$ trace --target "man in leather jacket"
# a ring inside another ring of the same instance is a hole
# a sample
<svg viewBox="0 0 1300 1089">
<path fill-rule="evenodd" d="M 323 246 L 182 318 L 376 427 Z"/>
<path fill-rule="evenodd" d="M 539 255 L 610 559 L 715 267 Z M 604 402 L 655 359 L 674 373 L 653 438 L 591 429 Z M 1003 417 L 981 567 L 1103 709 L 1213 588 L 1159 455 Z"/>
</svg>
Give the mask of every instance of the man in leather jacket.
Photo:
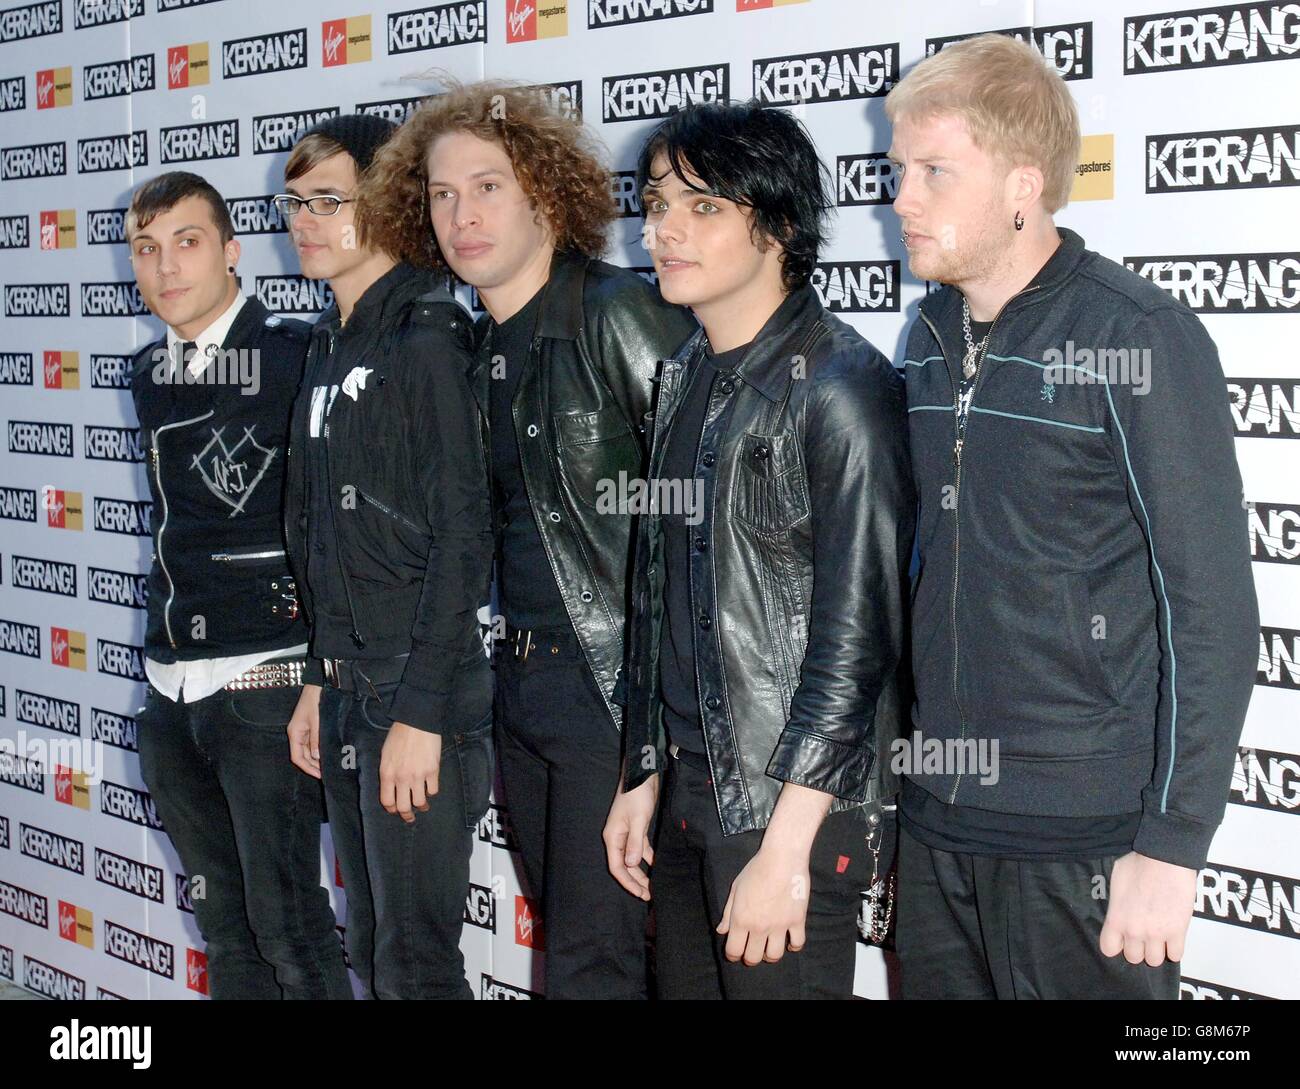
<svg viewBox="0 0 1300 1089">
<path fill-rule="evenodd" d="M 464 375 L 469 362 L 469 320 L 439 277 L 400 262 L 354 227 L 353 194 L 376 149 L 396 126 L 372 115 L 346 115 L 325 121 L 299 140 L 286 165 L 286 193 L 278 197 L 306 276 L 329 281 L 336 300 L 313 329 L 302 391 L 294 407 L 286 488 L 287 537 L 312 632 L 312 656 L 302 698 L 289 730 L 293 762 L 323 779 L 333 841 L 348 897 L 347 942 L 351 962 L 368 994 L 383 998 L 472 998 L 459 948 L 475 826 L 488 805 L 491 778 L 491 687 L 476 614 L 488 593 L 491 546 L 486 470 L 476 442 L 476 412 Z"/>
<path fill-rule="evenodd" d="M 488 313 L 480 323 L 480 351 L 470 377 L 484 425 L 484 449 L 490 454 L 497 542 L 497 638 L 495 713 L 504 791 L 532 899 L 546 923 L 546 994 L 553 998 L 640 998 L 645 994 L 645 906 L 626 896 L 604 870 L 601 829 L 619 780 L 621 711 L 614 694 L 622 669 L 633 512 L 600 502 L 609 483 L 642 473 L 645 429 L 655 368 L 695 327 L 688 313 L 665 303 L 639 275 L 598 261 L 613 214 L 609 173 L 599 164 L 584 127 L 558 115 L 533 89 L 482 82 L 449 90 L 420 109 L 377 157 L 372 202 L 363 191 L 361 216 L 375 237 L 411 262 L 450 270 L 475 288 Z"/>
<path fill-rule="evenodd" d="M 624 789 L 611 809 L 606 832 L 609 869 L 632 894 L 648 898 L 652 879 L 657 923 L 657 977 L 661 998 L 851 997 L 860 895 L 892 857 L 892 837 L 880 812 L 897 790 L 887 757 L 907 705 L 904 662 L 907 581 L 915 518 L 902 379 L 880 352 L 823 307 L 811 283 L 828 205 L 824 169 L 807 134 L 792 116 L 751 104 L 689 106 L 660 125 L 642 151 L 637 174 L 651 250 L 664 298 L 689 305 L 703 326 L 662 369 L 649 470 L 650 511 L 638 531 L 634 618 L 630 641 Z M 656 845 L 648 840 L 662 772 L 667 774 Z"/>
</svg>

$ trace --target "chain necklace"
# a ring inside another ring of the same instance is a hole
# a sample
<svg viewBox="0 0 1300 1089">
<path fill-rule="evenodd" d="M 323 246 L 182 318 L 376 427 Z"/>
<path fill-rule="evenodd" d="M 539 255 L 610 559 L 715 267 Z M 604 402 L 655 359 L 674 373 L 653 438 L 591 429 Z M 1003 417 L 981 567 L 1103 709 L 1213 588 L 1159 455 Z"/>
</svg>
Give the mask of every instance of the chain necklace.
<svg viewBox="0 0 1300 1089">
<path fill-rule="evenodd" d="M 963 296 L 962 305 L 963 333 L 966 349 L 962 363 L 963 377 L 968 381 L 975 379 L 982 356 L 981 351 L 987 343 L 989 333 L 985 334 L 977 345 L 973 340 L 970 310 L 968 300 Z"/>
</svg>

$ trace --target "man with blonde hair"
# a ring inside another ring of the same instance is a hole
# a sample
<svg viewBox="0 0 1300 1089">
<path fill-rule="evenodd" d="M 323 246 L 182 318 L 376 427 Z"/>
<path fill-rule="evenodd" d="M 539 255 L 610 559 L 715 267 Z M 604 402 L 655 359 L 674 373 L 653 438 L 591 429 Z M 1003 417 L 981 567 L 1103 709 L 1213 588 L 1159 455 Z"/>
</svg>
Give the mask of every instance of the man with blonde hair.
<svg viewBox="0 0 1300 1089">
<path fill-rule="evenodd" d="M 1214 345 L 1193 312 L 1052 222 L 1068 199 L 1078 152 L 1079 122 L 1068 89 L 1031 46 L 991 33 L 948 48 L 917 66 L 886 99 L 900 184 L 895 203 L 913 274 L 946 285 L 923 301 L 907 342 L 906 373 L 921 562 L 913 603 L 914 728 L 901 801 L 898 934 L 904 997 L 1174 997 L 1197 876 L 1225 807 L 1233 756 L 1253 684 L 1258 623 L 1224 378 Z"/>
</svg>

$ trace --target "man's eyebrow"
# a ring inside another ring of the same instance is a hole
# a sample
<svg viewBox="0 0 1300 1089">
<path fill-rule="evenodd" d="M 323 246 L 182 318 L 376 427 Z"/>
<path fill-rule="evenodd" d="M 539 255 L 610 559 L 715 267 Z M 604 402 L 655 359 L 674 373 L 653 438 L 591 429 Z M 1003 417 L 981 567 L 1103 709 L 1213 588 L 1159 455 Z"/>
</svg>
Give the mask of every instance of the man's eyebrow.
<svg viewBox="0 0 1300 1089">
<path fill-rule="evenodd" d="M 174 235 L 180 234 L 187 231 L 203 231 L 205 228 L 197 224 L 189 224 L 175 228 L 172 233 Z"/>
<path fill-rule="evenodd" d="M 469 174 L 469 179 L 476 179 L 485 177 L 491 175 L 505 176 L 505 172 L 498 168 L 489 167 Z M 446 185 L 450 184 L 439 179 L 431 178 L 428 182 L 429 186 L 438 185 Z"/>
<path fill-rule="evenodd" d="M 324 195 L 332 195 L 336 196 L 342 194 L 344 190 L 337 187 L 318 187 L 309 191 L 309 196 Z M 303 195 L 295 189 L 292 183 L 286 183 L 286 193 L 290 195 L 300 196 Z"/>
<path fill-rule="evenodd" d="M 680 190 L 680 195 L 685 197 L 692 196 L 700 196 L 715 197 L 721 199 L 728 199 L 710 189 L 702 189 L 686 185 Z M 642 189 L 642 197 L 654 194 L 661 194 L 664 190 L 663 186 L 653 185 L 648 185 Z"/>
</svg>

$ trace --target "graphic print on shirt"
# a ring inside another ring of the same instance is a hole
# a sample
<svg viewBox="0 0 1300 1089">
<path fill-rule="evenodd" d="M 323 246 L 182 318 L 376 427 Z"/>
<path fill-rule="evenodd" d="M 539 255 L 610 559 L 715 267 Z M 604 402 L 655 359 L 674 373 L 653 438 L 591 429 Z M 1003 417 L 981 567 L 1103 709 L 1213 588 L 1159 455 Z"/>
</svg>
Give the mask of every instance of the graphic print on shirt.
<svg viewBox="0 0 1300 1089">
<path fill-rule="evenodd" d="M 339 385 L 321 386 L 313 387 L 310 406 L 309 438 L 321 438 L 325 420 L 339 391 Z"/>
<path fill-rule="evenodd" d="M 254 426 L 243 428 L 243 435 L 231 446 L 224 437 L 225 426 L 211 430 L 212 437 L 203 449 L 193 457 L 191 468 L 198 470 L 205 484 L 212 493 L 232 508 L 230 518 L 240 514 L 260 481 L 268 470 L 278 451 L 277 447 L 265 447 L 254 438 Z"/>
<path fill-rule="evenodd" d="M 358 365 L 354 367 L 344 379 L 341 386 L 342 392 L 355 402 L 357 399 L 359 390 L 364 390 L 367 377 L 373 373 L 373 369 Z"/>
</svg>

